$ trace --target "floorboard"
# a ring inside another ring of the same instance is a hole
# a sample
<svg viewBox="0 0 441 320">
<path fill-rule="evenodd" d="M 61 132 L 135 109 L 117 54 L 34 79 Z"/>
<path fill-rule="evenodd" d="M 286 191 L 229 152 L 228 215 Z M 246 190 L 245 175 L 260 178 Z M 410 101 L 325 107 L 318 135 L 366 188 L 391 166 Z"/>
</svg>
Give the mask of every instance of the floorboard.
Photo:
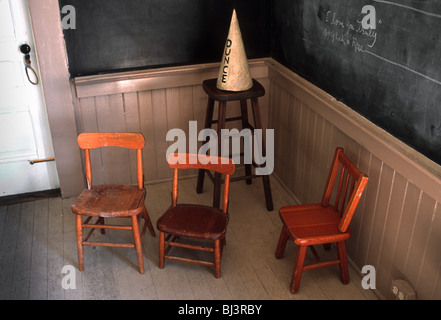
<svg viewBox="0 0 441 320">
<path fill-rule="evenodd" d="M 271 180 L 275 211 L 268 212 L 265 205 L 261 180 L 256 178 L 250 186 L 242 182 L 231 183 L 230 221 L 227 233 L 227 241 L 222 260 L 222 274 L 220 279 L 214 278 L 213 268 L 167 260 L 164 269 L 158 269 L 158 237 L 152 238 L 148 232 L 143 239 L 145 273 L 139 275 L 135 250 L 125 248 L 85 247 L 85 271 L 78 271 L 75 235 L 75 217 L 69 209 L 73 199 L 63 199 L 59 197 L 47 197 L 0 205 L 0 299 L 43 300 L 243 300 L 300 300 L 307 299 L 322 300 L 377 299 L 372 291 L 362 289 L 360 272 L 350 267 L 351 282 L 347 285 L 340 284 L 338 266 L 304 272 L 299 292 L 291 295 L 289 287 L 295 253 L 294 245 L 288 243 L 284 259 L 276 260 L 274 254 L 281 226 L 277 209 L 294 201 L 275 178 Z M 146 205 L 154 225 L 160 216 L 170 204 L 171 181 L 147 186 Z M 196 178 L 181 179 L 179 202 L 196 202 L 211 205 L 212 185 L 207 178 L 203 194 L 196 194 Z M 101 241 L 108 239 L 124 242 L 131 241 L 131 232 L 117 230 L 107 230 L 105 236 L 97 232 L 93 237 Z M 63 289 L 63 280 L 68 275 L 75 275 L 74 289 Z M 320 254 L 328 255 L 336 252 L 326 252 L 317 248 Z"/>
</svg>

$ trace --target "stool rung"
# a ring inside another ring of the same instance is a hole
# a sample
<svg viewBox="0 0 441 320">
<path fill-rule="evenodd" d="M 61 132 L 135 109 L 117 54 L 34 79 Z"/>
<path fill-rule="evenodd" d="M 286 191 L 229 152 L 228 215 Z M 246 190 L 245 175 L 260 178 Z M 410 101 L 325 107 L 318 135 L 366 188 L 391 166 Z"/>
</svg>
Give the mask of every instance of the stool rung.
<svg viewBox="0 0 441 320">
<path fill-rule="evenodd" d="M 242 120 L 241 117 L 234 117 L 236 118 L 231 118 L 225 119 L 225 122 L 228 122 Z M 256 128 L 249 123 L 247 123 L 243 129 L 251 129 L 249 130 L 254 131 L 255 129 Z M 218 122 L 218 120 L 212 120 L 210 124 L 210 128 L 211 128 L 211 124 L 217 124 Z"/>
<path fill-rule="evenodd" d="M 234 121 L 242 120 L 242 117 L 240 116 L 236 117 L 233 117 L 227 118 L 226 117 L 225 122 L 229 122 Z M 218 123 L 218 120 L 211 120 L 211 124 L 216 123 Z"/>
<path fill-rule="evenodd" d="M 262 177 L 263 176 L 253 175 L 247 175 L 245 176 L 238 177 L 232 178 L 230 178 L 230 182 L 240 181 L 241 180 L 245 180 Z"/>
<path fill-rule="evenodd" d="M 255 175 L 243 175 L 245 176 L 235 177 L 231 177 L 230 180 L 231 183 L 234 182 L 242 180 L 252 179 L 256 178 L 260 178 L 263 176 Z M 214 180 L 215 180 L 213 175 L 210 171 L 206 171 L 207 174 L 211 181 L 214 182 Z M 224 179 L 221 179 L 221 183 L 224 183 Z"/>
</svg>

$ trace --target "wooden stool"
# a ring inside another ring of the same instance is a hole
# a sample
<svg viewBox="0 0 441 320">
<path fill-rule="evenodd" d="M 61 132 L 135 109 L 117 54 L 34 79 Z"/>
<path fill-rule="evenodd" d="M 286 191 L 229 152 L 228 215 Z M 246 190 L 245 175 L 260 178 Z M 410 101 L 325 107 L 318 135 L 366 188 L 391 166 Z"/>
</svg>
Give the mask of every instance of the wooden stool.
<svg viewBox="0 0 441 320">
<path fill-rule="evenodd" d="M 242 124 L 242 129 L 247 128 L 251 130 L 258 129 L 262 129 L 260 110 L 258 102 L 258 97 L 264 96 L 265 90 L 263 86 L 257 81 L 253 79 L 253 86 L 249 90 L 237 92 L 219 90 L 216 86 L 217 79 L 204 80 L 202 85 L 204 90 L 208 96 L 208 100 L 205 121 L 205 128 L 211 128 L 212 124 L 217 123 L 218 145 L 218 155 L 221 155 L 221 129 L 224 129 L 226 121 L 236 121 L 241 120 Z M 251 173 L 251 164 L 245 164 L 245 176 L 231 178 L 230 182 L 241 180 L 246 180 L 247 184 L 251 184 L 251 179 L 257 177 L 262 177 L 267 208 L 268 212 L 273 210 L 273 204 L 269 176 L 265 175 L 259 176 Z M 200 169 L 198 173 L 197 193 L 202 193 L 205 173 L 206 172 L 214 184 L 213 206 L 219 209 L 220 201 L 220 196 L 221 174 L 215 173 L 214 178 L 208 170 Z M 239 117 L 226 118 L 226 105 L 228 101 L 235 101 L 240 100 L 241 114 Z M 254 128 L 248 121 L 248 108 L 247 100 L 250 98 L 254 120 Z M 213 114 L 215 101 L 219 101 L 218 116 L 218 120 L 213 120 Z M 265 144 L 265 139 L 262 133 L 262 147 L 263 155 L 266 155 Z"/>
</svg>

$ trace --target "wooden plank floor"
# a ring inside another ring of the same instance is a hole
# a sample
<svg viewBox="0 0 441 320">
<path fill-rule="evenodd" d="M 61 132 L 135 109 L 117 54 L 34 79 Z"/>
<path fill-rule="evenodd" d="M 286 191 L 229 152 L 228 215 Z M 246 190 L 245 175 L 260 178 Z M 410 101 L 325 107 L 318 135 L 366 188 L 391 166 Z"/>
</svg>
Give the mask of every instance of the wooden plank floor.
<svg viewBox="0 0 441 320">
<path fill-rule="evenodd" d="M 371 291 L 362 289 L 360 272 L 350 268 L 351 281 L 347 286 L 340 283 L 337 266 L 304 272 L 299 293 L 293 295 L 288 291 L 295 252 L 293 244 L 288 245 L 283 259 L 275 260 L 274 253 L 281 226 L 278 214 L 278 207 L 294 203 L 277 180 L 272 178 L 272 191 L 275 211 L 269 213 L 265 207 L 261 179 L 253 180 L 253 185 L 247 185 L 243 182 L 234 182 L 231 186 L 230 221 L 222 263 L 222 275 L 220 279 L 215 279 L 212 268 L 166 260 L 165 269 L 158 269 L 158 237 L 152 238 L 148 232 L 143 239 L 145 271 L 142 275 L 138 273 L 135 249 L 98 247 L 85 247 L 85 270 L 81 272 L 77 270 L 77 255 L 75 237 L 75 220 L 70 208 L 73 199 L 50 198 L 0 206 L 0 299 L 63 299 L 146 299 L 150 300 L 161 299 L 247 300 L 336 299 L 377 299 Z M 154 225 L 159 217 L 170 204 L 171 181 L 147 186 L 147 208 Z M 195 193 L 196 178 L 181 180 L 179 201 L 184 202 L 194 201 L 207 204 L 211 204 L 212 184 L 206 179 L 204 193 L 199 195 Z M 75 289 L 62 289 L 62 280 L 67 274 L 62 273 L 62 267 L 70 264 L 75 270 Z M 104 235 L 97 233 L 93 236 L 98 240 L 104 240 L 108 237 L 122 241 L 131 241 L 131 233 L 126 231 L 110 230 Z M 329 254 L 317 248 L 320 253 Z M 335 247 L 330 252 L 335 255 Z"/>
</svg>

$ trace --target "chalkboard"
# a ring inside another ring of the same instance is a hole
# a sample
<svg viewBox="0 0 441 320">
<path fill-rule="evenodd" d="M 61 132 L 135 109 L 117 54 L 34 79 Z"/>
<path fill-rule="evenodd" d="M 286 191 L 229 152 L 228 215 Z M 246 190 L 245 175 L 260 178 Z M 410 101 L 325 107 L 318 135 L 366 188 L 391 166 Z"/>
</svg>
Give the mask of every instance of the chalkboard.
<svg viewBox="0 0 441 320">
<path fill-rule="evenodd" d="M 59 0 L 61 18 L 66 22 L 63 28 L 69 64 L 69 71 L 72 77 L 137 69 L 211 62 L 220 62 L 228 31 L 233 9 L 236 10 L 247 54 L 249 59 L 269 56 L 269 39 L 270 0 L 264 0 L 137 0 Z M 68 20 L 72 10 L 75 15 L 75 28 L 70 28 L 73 22 Z"/>
<path fill-rule="evenodd" d="M 393 1 L 369 0 L 277 0 L 272 2 L 271 56 L 303 77 L 312 82 L 376 124 L 434 161 L 441 165 L 441 1 L 435 0 L 418 1 L 408 0 Z"/>
</svg>

